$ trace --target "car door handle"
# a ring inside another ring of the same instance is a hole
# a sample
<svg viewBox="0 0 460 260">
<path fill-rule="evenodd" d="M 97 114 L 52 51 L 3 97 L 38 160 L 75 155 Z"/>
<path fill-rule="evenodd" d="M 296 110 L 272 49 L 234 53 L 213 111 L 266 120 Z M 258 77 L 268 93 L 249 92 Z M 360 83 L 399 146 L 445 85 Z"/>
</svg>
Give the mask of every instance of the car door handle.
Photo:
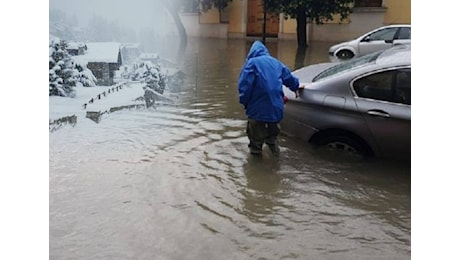
<svg viewBox="0 0 460 260">
<path fill-rule="evenodd" d="M 368 115 L 381 117 L 388 118 L 390 117 L 390 113 L 389 115 L 387 112 L 380 110 L 371 110 L 367 111 L 367 113 Z"/>
</svg>

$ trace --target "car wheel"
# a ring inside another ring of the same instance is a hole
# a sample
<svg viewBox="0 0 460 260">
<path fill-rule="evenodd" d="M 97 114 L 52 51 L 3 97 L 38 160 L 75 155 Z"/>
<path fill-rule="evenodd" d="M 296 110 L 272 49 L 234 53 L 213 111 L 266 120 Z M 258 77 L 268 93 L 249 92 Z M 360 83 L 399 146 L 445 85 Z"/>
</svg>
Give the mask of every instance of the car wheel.
<svg viewBox="0 0 460 260">
<path fill-rule="evenodd" d="M 348 50 L 342 50 L 340 51 L 336 54 L 337 58 L 342 59 L 350 59 L 354 57 L 354 56 L 353 52 L 352 52 Z"/>
<path fill-rule="evenodd" d="M 332 136 L 327 136 L 320 139 L 315 142 L 318 146 L 326 147 L 326 149 L 331 150 L 337 152 L 342 152 L 346 154 L 351 154 L 355 155 L 368 156 L 372 155 L 370 148 L 362 141 L 355 138 L 343 135 L 330 135 Z"/>
</svg>

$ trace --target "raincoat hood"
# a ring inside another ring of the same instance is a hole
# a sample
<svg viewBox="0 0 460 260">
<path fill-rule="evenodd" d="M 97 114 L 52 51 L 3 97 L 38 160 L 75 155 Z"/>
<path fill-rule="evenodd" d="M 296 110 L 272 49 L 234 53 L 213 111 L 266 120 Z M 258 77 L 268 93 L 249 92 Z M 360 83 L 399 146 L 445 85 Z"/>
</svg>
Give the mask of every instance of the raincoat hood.
<svg viewBox="0 0 460 260">
<path fill-rule="evenodd" d="M 251 59 L 252 58 L 264 55 L 269 55 L 269 51 L 261 41 L 255 41 L 252 45 L 249 52 L 247 56 L 247 60 Z"/>
</svg>

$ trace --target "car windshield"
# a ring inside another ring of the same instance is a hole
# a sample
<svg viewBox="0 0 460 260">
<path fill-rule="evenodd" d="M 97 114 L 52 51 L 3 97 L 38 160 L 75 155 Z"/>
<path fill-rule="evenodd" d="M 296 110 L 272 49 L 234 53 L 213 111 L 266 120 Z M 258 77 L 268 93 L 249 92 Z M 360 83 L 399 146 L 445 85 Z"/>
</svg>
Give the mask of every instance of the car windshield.
<svg viewBox="0 0 460 260">
<path fill-rule="evenodd" d="M 313 78 L 313 82 L 326 78 L 330 76 L 338 74 L 345 71 L 350 70 L 354 68 L 359 67 L 366 64 L 374 62 L 383 51 L 384 50 L 382 50 L 364 56 L 353 59 L 347 61 L 341 62 L 334 66 L 323 71 Z"/>
</svg>

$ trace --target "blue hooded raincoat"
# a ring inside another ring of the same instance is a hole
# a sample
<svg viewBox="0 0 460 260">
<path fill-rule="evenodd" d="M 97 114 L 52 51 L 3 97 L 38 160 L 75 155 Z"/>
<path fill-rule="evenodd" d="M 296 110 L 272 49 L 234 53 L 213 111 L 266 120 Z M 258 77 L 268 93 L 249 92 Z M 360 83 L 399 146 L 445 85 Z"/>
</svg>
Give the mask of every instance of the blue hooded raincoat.
<svg viewBox="0 0 460 260">
<path fill-rule="evenodd" d="M 238 84 L 239 92 L 239 102 L 244 105 L 247 117 L 256 121 L 276 123 L 281 121 L 283 117 L 284 106 L 283 97 L 283 84 L 293 91 L 296 91 L 299 87 L 299 79 L 292 75 L 290 69 L 278 60 L 270 55 L 268 50 L 263 43 L 259 41 L 255 41 L 252 45 L 247 57 L 246 61 L 240 73 Z"/>
</svg>

